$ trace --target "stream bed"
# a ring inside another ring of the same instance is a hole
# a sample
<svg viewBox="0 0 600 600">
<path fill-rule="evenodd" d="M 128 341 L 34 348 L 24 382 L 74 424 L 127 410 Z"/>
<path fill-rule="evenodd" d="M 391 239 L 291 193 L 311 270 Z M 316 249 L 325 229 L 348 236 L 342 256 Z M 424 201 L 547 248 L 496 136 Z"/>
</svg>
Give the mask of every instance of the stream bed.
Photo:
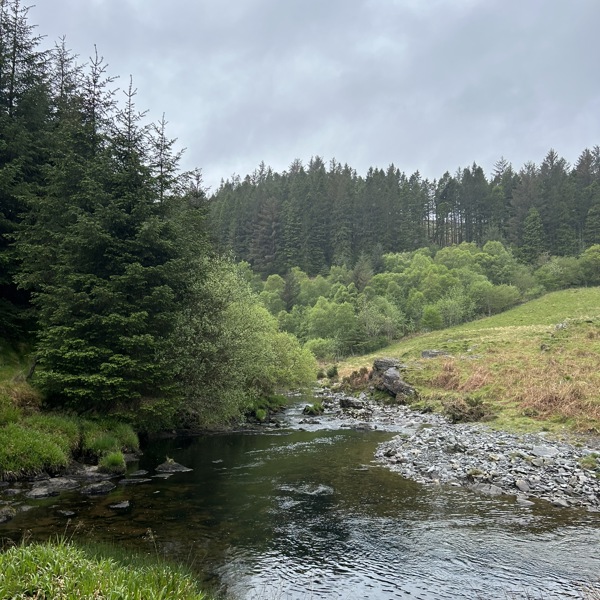
<svg viewBox="0 0 600 600">
<path fill-rule="evenodd" d="M 116 544 L 123 548 L 147 554 L 157 553 L 186 564 L 210 587 L 230 599 L 375 599 L 416 598 L 421 599 L 586 598 L 586 586 L 600 577 L 600 513 L 574 508 L 564 509 L 539 500 L 523 505 L 510 496 L 489 497 L 461 487 L 424 485 L 408 480 L 373 461 L 378 446 L 394 437 L 394 430 L 353 430 L 327 418 L 304 427 L 298 408 L 290 410 L 286 427 L 274 430 L 163 440 L 153 443 L 130 469 L 147 469 L 149 482 L 118 487 L 102 497 L 88 497 L 75 490 L 41 500 L 24 499 L 15 518 L 0 526 L 0 537 L 44 539 L 60 534 Z M 194 470 L 166 477 L 151 477 L 167 456 Z"/>
</svg>

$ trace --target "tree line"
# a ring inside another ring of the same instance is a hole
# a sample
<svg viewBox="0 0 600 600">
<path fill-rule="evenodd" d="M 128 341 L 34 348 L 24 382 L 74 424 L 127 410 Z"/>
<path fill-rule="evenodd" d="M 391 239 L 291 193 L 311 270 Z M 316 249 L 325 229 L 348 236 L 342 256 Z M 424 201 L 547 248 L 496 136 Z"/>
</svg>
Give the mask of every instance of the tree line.
<svg viewBox="0 0 600 600">
<path fill-rule="evenodd" d="M 119 90 L 103 58 L 96 51 L 87 63 L 80 63 L 61 39 L 52 50 L 41 50 L 41 40 L 19 0 L 2 0 L 0 7 L 0 336 L 16 341 L 34 337 L 36 364 L 32 380 L 44 392 L 47 404 L 84 412 L 112 413 L 137 422 L 142 427 L 165 427 L 177 424 L 213 424 L 239 415 L 261 396 L 271 393 L 279 386 L 311 380 L 314 360 L 290 334 L 280 331 L 274 318 L 263 308 L 232 262 L 218 256 L 207 237 L 207 201 L 199 170 L 183 174 L 179 168 L 180 153 L 167 134 L 165 118 L 151 124 L 136 106 L 136 91 L 131 81 Z"/>
<path fill-rule="evenodd" d="M 285 172 L 277 173 L 263 163 L 251 174 L 243 178 L 234 176 L 223 182 L 210 199 L 210 220 L 216 241 L 224 248 L 229 248 L 239 260 L 247 261 L 263 276 L 274 274 L 284 275 L 295 265 L 311 276 L 326 272 L 333 264 L 353 267 L 362 255 L 378 264 L 383 253 L 412 251 L 422 247 L 442 248 L 464 242 L 482 245 L 491 240 L 499 241 L 511 248 L 520 260 L 533 265 L 540 255 L 575 256 L 591 245 L 600 243 L 600 146 L 582 151 L 575 165 L 571 166 L 552 149 L 539 165 L 529 162 L 516 172 L 506 159 L 498 160 L 490 177 L 476 164 L 431 181 L 423 178 L 418 171 L 409 176 L 392 164 L 386 169 L 370 168 L 365 176 L 358 175 L 355 170 L 334 160 L 327 166 L 321 157 L 313 157 L 307 165 L 296 159 Z"/>
</svg>

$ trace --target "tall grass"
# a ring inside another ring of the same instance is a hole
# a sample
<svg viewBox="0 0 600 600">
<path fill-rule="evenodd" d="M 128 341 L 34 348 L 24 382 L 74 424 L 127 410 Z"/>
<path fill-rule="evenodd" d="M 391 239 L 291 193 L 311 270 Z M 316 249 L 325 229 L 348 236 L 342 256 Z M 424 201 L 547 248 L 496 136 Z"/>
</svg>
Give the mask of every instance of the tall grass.
<svg viewBox="0 0 600 600">
<path fill-rule="evenodd" d="M 180 570 L 158 561 L 146 566 L 131 564 L 125 566 L 110 558 L 92 555 L 63 540 L 53 543 L 48 543 L 13 546 L 0 554 L 0 598 L 28 598 L 66 600 L 100 599 L 157 600 L 175 599 L 186 600 L 201 600 L 205 597 L 191 576 Z"/>
<path fill-rule="evenodd" d="M 68 464 L 69 458 L 68 453 L 56 443 L 56 439 L 53 435 L 37 430 L 27 428 L 15 423 L 11 423 L 0 429 L 0 480 L 10 480 L 44 471 L 52 473 L 58 472 Z"/>
</svg>

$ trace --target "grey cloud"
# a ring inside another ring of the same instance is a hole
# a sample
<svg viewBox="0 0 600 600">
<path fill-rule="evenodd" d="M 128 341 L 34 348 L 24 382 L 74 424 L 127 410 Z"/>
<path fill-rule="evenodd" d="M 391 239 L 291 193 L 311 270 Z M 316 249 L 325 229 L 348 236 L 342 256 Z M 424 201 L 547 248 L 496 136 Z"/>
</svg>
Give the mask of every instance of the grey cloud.
<svg viewBox="0 0 600 600">
<path fill-rule="evenodd" d="M 187 149 L 185 167 L 201 166 L 211 186 L 234 171 L 247 174 L 262 160 L 282 171 L 297 157 L 306 160 L 316 154 L 348 163 L 363 174 L 370 165 L 384 167 L 392 162 L 408 173 L 418 169 L 430 179 L 476 161 L 489 171 L 502 154 L 518 168 L 527 160 L 540 161 L 551 146 L 572 162 L 583 148 L 600 143 L 600 82 L 596 74 L 595 28 L 600 21 L 600 2 L 587 0 L 572 3 L 565 0 L 389 0 L 287 0 L 202 1 L 190 0 L 54 0 L 32 9 L 32 18 L 51 39 L 66 33 L 67 43 L 85 58 L 96 43 L 113 71 L 125 78 L 133 74 L 141 109 L 147 107 L 155 120 L 165 111 L 172 132 Z"/>
</svg>

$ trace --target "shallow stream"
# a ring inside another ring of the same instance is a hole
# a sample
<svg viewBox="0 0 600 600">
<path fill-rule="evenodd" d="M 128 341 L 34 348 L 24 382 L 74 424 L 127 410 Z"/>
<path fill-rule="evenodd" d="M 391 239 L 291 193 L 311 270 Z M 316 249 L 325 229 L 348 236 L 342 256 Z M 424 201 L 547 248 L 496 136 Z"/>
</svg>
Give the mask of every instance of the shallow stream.
<svg viewBox="0 0 600 600">
<path fill-rule="evenodd" d="M 408 481 L 372 462 L 376 446 L 394 434 L 383 431 L 354 431 L 326 421 L 308 431 L 299 429 L 297 412 L 290 413 L 291 428 L 259 433 L 237 433 L 153 442 L 135 468 L 151 471 L 168 456 L 194 470 L 136 486 L 120 486 L 106 497 L 88 498 L 75 491 L 44 500 L 26 502 L 33 507 L 0 526 L 0 536 L 18 539 L 27 531 L 35 540 L 62 533 L 82 535 L 146 553 L 157 552 L 186 563 L 208 584 L 235 599 L 381 599 L 404 598 L 434 599 L 455 598 L 584 598 L 584 586 L 600 576 L 600 514 L 553 507 L 541 501 L 524 507 L 510 497 L 490 498 L 461 488 L 424 486 Z M 109 506 L 129 499 L 130 507 L 120 511 Z"/>
</svg>

